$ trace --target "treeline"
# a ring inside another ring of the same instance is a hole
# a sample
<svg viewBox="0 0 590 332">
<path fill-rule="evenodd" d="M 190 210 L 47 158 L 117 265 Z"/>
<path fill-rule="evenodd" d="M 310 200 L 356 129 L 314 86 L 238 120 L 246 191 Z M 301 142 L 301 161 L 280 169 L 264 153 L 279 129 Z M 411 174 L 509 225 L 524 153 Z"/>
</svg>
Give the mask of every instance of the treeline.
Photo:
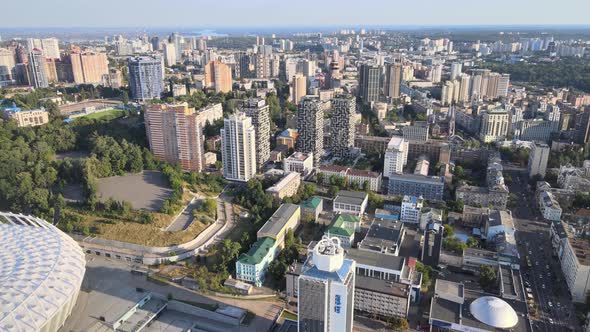
<svg viewBox="0 0 590 332">
<path fill-rule="evenodd" d="M 528 63 L 519 63 L 511 64 L 496 62 L 486 62 L 482 66 L 495 72 L 511 74 L 511 81 L 536 83 L 549 87 L 571 87 L 586 92 L 590 92 L 590 60 L 583 58 L 565 58 L 554 62 Z"/>
</svg>

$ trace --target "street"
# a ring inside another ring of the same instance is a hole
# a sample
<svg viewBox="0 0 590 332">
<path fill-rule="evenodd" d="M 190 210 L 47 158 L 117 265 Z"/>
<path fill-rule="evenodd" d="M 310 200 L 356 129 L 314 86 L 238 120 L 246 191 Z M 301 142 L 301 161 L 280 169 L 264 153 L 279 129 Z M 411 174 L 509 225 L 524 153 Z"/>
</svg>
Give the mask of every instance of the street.
<svg viewBox="0 0 590 332">
<path fill-rule="evenodd" d="M 528 183 L 529 179 L 526 169 L 518 169 L 512 168 L 503 170 L 505 174 L 510 174 L 512 182 L 509 186 L 510 192 L 517 195 L 516 206 L 511 208 L 516 230 L 516 236 L 521 262 L 521 270 L 525 289 L 533 295 L 534 305 L 529 307 L 535 331 L 566 331 L 575 330 L 578 325 L 573 304 L 571 300 L 557 257 L 553 255 L 549 231 L 549 222 L 544 220 L 538 211 L 534 190 L 529 188 Z"/>
</svg>

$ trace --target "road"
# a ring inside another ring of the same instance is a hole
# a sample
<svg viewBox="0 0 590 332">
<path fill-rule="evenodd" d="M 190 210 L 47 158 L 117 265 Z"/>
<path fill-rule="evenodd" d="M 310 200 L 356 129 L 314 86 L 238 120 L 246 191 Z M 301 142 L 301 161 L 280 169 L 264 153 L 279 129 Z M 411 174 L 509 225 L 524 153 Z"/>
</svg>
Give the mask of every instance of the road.
<svg viewBox="0 0 590 332">
<path fill-rule="evenodd" d="M 197 208 L 200 203 L 200 199 L 197 197 L 193 197 L 193 198 L 182 211 L 170 224 L 166 229 L 166 231 L 175 232 L 182 231 L 188 228 L 191 224 L 194 218 L 193 214 L 193 210 Z"/>
<path fill-rule="evenodd" d="M 521 269 L 525 287 L 531 289 L 538 310 L 536 318 L 533 314 L 533 326 L 535 331 L 555 332 L 575 330 L 578 325 L 573 304 L 570 298 L 558 260 L 553 256 L 549 231 L 549 222 L 544 220 L 538 212 L 534 190 L 529 189 L 526 169 L 506 168 L 504 172 L 512 177 L 512 181 L 509 185 L 510 192 L 518 196 L 516 206 L 512 208 L 513 217 L 516 229 L 516 237 L 521 260 Z M 527 266 L 527 256 L 530 260 L 531 266 Z"/>
</svg>

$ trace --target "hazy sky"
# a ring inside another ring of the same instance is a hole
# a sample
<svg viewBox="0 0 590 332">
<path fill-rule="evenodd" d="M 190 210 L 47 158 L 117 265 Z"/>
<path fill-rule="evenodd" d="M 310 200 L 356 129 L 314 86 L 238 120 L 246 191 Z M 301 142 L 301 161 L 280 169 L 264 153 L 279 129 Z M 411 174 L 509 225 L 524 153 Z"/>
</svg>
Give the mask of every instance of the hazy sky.
<svg viewBox="0 0 590 332">
<path fill-rule="evenodd" d="M 196 0 L 3 0 L 1 27 L 183 27 L 311 26 L 406 25 L 514 25 L 579 24 L 590 25 L 590 0 L 378 0 L 212 0 L 208 1 Z"/>
</svg>

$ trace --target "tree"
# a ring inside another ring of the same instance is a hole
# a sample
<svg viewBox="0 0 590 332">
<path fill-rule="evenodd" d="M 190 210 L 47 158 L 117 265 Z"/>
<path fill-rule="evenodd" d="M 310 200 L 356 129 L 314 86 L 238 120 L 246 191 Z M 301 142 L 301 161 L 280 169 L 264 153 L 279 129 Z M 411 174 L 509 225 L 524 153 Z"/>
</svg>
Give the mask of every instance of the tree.
<svg viewBox="0 0 590 332">
<path fill-rule="evenodd" d="M 396 331 L 400 331 L 401 332 L 406 331 L 409 329 L 409 325 L 408 321 L 404 318 L 400 317 L 392 316 L 387 319 L 388 324 L 390 328 Z"/>
<path fill-rule="evenodd" d="M 483 289 L 490 289 L 494 287 L 495 287 L 497 278 L 496 271 L 491 266 L 485 265 L 481 265 L 480 270 L 480 275 L 479 282 Z"/>
<path fill-rule="evenodd" d="M 319 172 L 316 175 L 316 182 L 319 184 L 323 184 L 324 180 L 324 174 Z"/>
<path fill-rule="evenodd" d="M 457 254 L 462 254 L 463 250 L 467 248 L 467 245 L 457 238 L 450 238 L 448 237 L 443 240 L 443 248 L 446 250 L 453 252 Z"/>
<path fill-rule="evenodd" d="M 446 223 L 443 227 L 444 229 L 444 236 L 447 237 L 453 237 L 454 233 L 455 235 L 455 231 L 454 229 L 451 225 L 447 224 Z"/>
<path fill-rule="evenodd" d="M 368 206 L 372 209 L 383 208 L 384 204 L 384 200 L 382 196 L 374 193 L 373 192 L 369 192 L 368 197 Z"/>
<path fill-rule="evenodd" d="M 331 197 L 335 197 L 337 193 L 339 190 L 338 186 L 330 186 L 328 190 L 328 195 Z"/>
<path fill-rule="evenodd" d="M 122 101 L 124 105 L 128 105 L 129 101 L 129 96 L 127 92 L 128 91 L 122 91 L 121 97 L 122 99 Z"/>
<path fill-rule="evenodd" d="M 233 262 L 238 258 L 241 248 L 240 243 L 232 241 L 228 239 L 225 239 L 218 245 L 220 261 L 220 265 L 221 265 L 227 268 L 229 264 Z"/>
<path fill-rule="evenodd" d="M 217 203 L 215 199 L 210 198 L 206 198 L 203 202 L 199 208 L 199 210 L 203 212 L 207 215 L 212 218 L 215 218 L 216 216 L 217 207 Z"/>
<path fill-rule="evenodd" d="M 467 241 L 466 242 L 467 246 L 470 247 L 470 248 L 479 246 L 479 241 L 473 237 L 469 237 Z"/>
</svg>

